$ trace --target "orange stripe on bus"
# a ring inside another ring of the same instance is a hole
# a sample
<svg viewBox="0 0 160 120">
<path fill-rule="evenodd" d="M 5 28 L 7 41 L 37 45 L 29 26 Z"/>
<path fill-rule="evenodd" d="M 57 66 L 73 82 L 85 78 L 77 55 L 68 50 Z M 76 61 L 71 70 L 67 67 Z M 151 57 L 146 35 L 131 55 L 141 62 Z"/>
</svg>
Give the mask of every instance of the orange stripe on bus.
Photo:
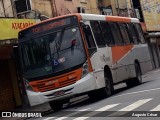
<svg viewBox="0 0 160 120">
<path fill-rule="evenodd" d="M 108 16 L 106 16 L 106 20 L 108 21 L 119 22 L 131 22 L 131 19 L 130 18 L 122 17 Z"/>
<path fill-rule="evenodd" d="M 118 46 L 112 47 L 112 56 L 113 64 L 114 64 L 127 54 L 133 47 L 133 45 L 128 45 L 126 46 Z"/>
</svg>

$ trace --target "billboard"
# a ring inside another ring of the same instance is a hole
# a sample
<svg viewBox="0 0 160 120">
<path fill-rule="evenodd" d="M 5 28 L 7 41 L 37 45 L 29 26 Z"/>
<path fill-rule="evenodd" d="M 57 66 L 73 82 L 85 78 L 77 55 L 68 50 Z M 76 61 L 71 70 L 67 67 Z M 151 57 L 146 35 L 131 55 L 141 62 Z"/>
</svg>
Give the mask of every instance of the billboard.
<svg viewBox="0 0 160 120">
<path fill-rule="evenodd" d="M 147 31 L 160 31 L 160 0 L 140 0 L 141 4 L 141 6 L 144 18 L 146 25 Z"/>
<path fill-rule="evenodd" d="M 37 22 L 35 21 L 37 20 L 29 19 L 7 19 L 3 18 L 5 19 L 0 19 L 0 26 L 1 30 L 0 35 L 0 40 L 11 39 L 18 38 L 18 32 L 23 29 L 32 25 Z"/>
</svg>

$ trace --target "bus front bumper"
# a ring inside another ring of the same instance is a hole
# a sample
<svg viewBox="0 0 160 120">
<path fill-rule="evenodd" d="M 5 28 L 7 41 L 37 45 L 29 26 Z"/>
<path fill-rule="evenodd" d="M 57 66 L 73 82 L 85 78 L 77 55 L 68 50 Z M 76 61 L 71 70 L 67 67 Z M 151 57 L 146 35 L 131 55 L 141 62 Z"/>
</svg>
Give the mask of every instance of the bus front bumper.
<svg viewBox="0 0 160 120">
<path fill-rule="evenodd" d="M 27 95 L 31 106 L 35 106 L 36 105 L 45 103 L 50 101 L 54 101 L 64 99 L 70 98 L 78 94 L 84 93 L 90 91 L 95 90 L 97 87 L 96 82 L 94 78 L 92 73 L 89 73 L 89 74 L 85 76 L 85 77 L 78 81 L 74 84 L 61 88 L 55 90 L 44 92 L 36 92 L 27 90 Z"/>
</svg>

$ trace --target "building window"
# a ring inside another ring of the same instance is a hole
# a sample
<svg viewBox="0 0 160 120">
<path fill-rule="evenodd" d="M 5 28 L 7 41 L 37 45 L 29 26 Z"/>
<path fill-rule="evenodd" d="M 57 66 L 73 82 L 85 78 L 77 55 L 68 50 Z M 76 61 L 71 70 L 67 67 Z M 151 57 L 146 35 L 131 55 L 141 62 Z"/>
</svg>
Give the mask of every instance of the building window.
<svg viewBox="0 0 160 120">
<path fill-rule="evenodd" d="M 84 30 L 87 42 L 88 48 L 95 48 L 96 47 L 92 34 L 90 27 L 87 25 L 86 25 Z"/>
</svg>

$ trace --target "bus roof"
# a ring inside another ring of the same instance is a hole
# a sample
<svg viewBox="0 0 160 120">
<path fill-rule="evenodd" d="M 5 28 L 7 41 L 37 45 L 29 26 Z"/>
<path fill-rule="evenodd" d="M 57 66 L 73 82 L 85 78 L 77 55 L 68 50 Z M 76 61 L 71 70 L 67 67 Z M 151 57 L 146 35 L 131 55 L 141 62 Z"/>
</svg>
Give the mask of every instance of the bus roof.
<svg viewBox="0 0 160 120">
<path fill-rule="evenodd" d="M 122 22 L 128 22 L 139 23 L 139 19 L 135 18 L 124 17 L 116 16 L 101 15 L 91 14 L 86 14 L 80 13 L 80 14 L 82 18 L 82 20 L 101 20 L 105 21 L 105 20 L 109 21 Z"/>
<path fill-rule="evenodd" d="M 47 20 L 42 21 L 26 28 L 20 31 L 20 32 L 22 31 L 38 25 L 42 23 L 48 22 L 54 20 L 67 17 L 70 16 L 77 16 L 79 20 L 99 20 L 108 21 L 123 22 L 128 22 L 139 23 L 139 20 L 136 18 L 123 17 L 117 16 L 110 16 L 106 15 L 108 16 L 104 15 L 92 14 L 78 13 L 72 13 L 74 14 L 69 14 L 56 17 L 47 19 Z"/>
</svg>

